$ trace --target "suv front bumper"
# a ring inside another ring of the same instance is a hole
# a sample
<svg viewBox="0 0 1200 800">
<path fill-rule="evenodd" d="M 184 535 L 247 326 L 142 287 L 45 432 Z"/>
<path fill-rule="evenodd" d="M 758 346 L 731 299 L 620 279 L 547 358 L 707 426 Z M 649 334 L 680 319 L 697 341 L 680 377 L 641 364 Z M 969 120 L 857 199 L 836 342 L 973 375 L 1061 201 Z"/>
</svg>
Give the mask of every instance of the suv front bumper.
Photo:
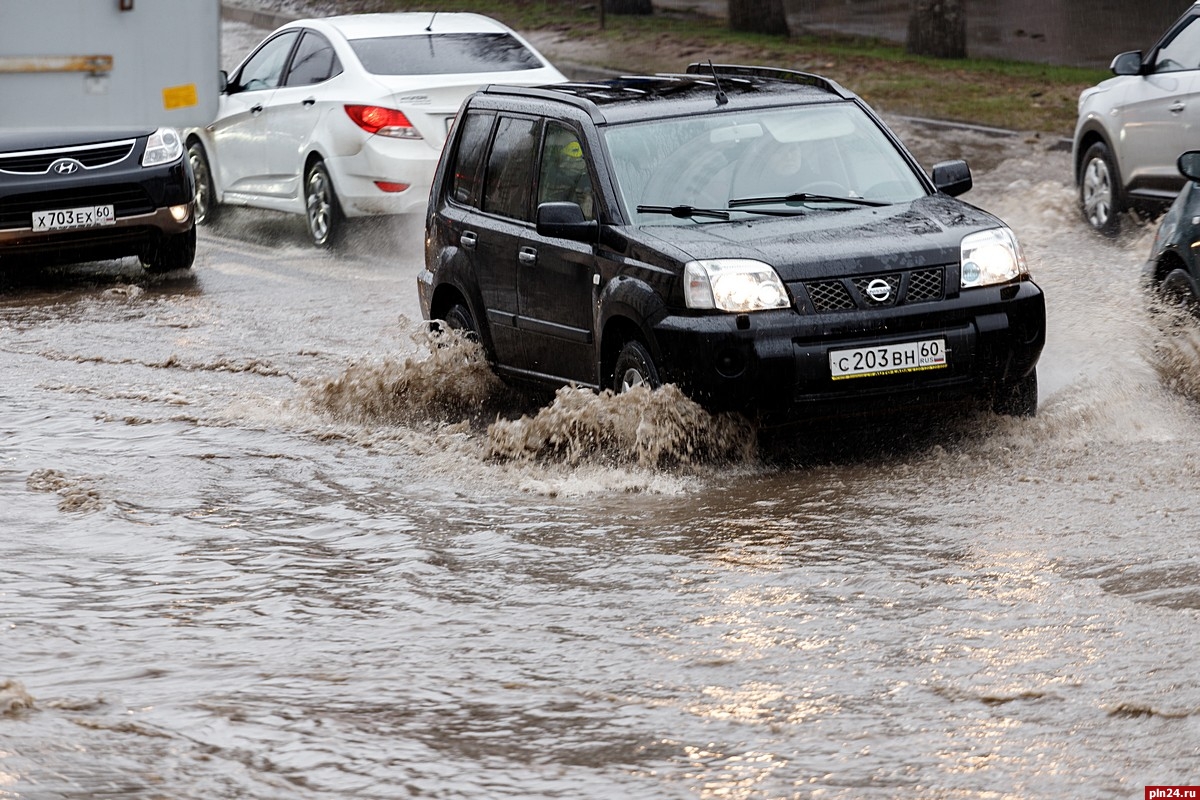
<svg viewBox="0 0 1200 800">
<path fill-rule="evenodd" d="M 1045 342 L 1045 309 L 1043 292 L 1032 281 L 966 290 L 957 297 L 887 309 L 830 314 L 802 314 L 793 309 L 740 315 L 666 316 L 653 327 L 662 381 L 677 383 L 694 398 L 716 409 L 750 409 L 769 421 L 783 423 L 830 415 L 885 412 L 904 406 L 933 405 L 989 398 L 998 388 L 1016 383 L 1033 371 Z M 945 368 L 833 380 L 829 355 L 834 350 L 878 347 L 943 338 L 948 351 Z"/>
</svg>

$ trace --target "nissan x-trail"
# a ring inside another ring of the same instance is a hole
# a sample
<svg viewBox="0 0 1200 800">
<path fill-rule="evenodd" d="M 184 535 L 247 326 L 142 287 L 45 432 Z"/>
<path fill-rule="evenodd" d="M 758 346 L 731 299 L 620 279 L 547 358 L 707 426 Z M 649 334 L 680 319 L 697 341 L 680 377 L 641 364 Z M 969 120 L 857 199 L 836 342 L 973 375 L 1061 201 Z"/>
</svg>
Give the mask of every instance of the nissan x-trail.
<svg viewBox="0 0 1200 800">
<path fill-rule="evenodd" d="M 918 405 L 986 406 L 1006 415 L 1033 415 L 1037 406 L 1036 366 L 1045 338 L 1044 302 L 1013 232 L 994 216 L 954 198 L 973 184 L 965 161 L 936 164 L 930 178 L 880 118 L 858 96 L 819 76 L 775 69 L 694 64 L 684 73 L 534 87 L 489 86 L 465 100 L 436 172 L 427 220 L 426 259 L 417 283 L 424 317 L 476 335 L 494 369 L 508 382 L 546 387 L 572 384 L 621 392 L 633 386 L 673 383 L 710 409 L 744 411 L 766 426 Z"/>
</svg>

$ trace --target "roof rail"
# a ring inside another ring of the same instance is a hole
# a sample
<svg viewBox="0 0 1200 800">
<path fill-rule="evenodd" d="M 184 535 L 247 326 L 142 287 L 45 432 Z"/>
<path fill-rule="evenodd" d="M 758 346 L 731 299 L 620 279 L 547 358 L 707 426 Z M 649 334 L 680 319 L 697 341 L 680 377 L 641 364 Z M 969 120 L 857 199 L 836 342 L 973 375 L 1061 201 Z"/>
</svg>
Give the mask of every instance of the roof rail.
<svg viewBox="0 0 1200 800">
<path fill-rule="evenodd" d="M 713 64 L 709 62 L 695 62 L 688 65 L 685 73 L 695 75 L 723 75 L 737 77 L 755 77 L 787 81 L 808 85 L 823 89 L 847 99 L 854 96 L 835 81 L 816 74 L 780 68 L 721 64 Z"/>
</svg>

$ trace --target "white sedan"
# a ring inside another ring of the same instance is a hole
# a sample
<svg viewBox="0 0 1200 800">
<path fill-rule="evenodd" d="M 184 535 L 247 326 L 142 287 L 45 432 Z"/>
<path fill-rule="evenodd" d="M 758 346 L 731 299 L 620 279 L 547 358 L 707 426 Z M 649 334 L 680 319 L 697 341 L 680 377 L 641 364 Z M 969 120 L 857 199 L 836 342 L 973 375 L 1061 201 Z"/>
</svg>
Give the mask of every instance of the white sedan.
<svg viewBox="0 0 1200 800">
<path fill-rule="evenodd" d="M 226 79 L 214 123 L 186 131 L 189 160 L 196 179 L 196 218 L 202 225 L 214 220 L 221 204 L 248 206 L 305 214 L 313 244 L 320 247 L 332 246 L 342 232 L 344 217 L 423 212 L 441 149 L 461 103 L 476 88 L 493 83 L 536 85 L 562 82 L 567 79 L 515 31 L 488 17 L 468 13 L 412 12 L 350 15 L 296 21 L 276 29 Z"/>
</svg>

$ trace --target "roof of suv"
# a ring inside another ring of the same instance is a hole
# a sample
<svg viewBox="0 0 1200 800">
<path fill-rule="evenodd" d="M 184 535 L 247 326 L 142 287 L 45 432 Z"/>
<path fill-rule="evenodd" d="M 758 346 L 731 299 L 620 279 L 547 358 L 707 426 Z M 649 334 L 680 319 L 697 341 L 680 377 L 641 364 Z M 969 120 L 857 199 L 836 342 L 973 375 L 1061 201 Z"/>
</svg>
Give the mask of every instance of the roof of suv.
<svg viewBox="0 0 1200 800">
<path fill-rule="evenodd" d="M 703 113 L 721 106 L 739 107 L 847 100 L 856 96 L 835 82 L 814 74 L 782 69 L 725 65 L 690 64 L 685 74 L 663 74 L 643 76 L 624 76 L 597 82 L 573 82 L 536 87 L 488 86 L 484 91 L 492 95 L 515 94 L 565 102 L 584 109 L 598 123 Z"/>
</svg>

